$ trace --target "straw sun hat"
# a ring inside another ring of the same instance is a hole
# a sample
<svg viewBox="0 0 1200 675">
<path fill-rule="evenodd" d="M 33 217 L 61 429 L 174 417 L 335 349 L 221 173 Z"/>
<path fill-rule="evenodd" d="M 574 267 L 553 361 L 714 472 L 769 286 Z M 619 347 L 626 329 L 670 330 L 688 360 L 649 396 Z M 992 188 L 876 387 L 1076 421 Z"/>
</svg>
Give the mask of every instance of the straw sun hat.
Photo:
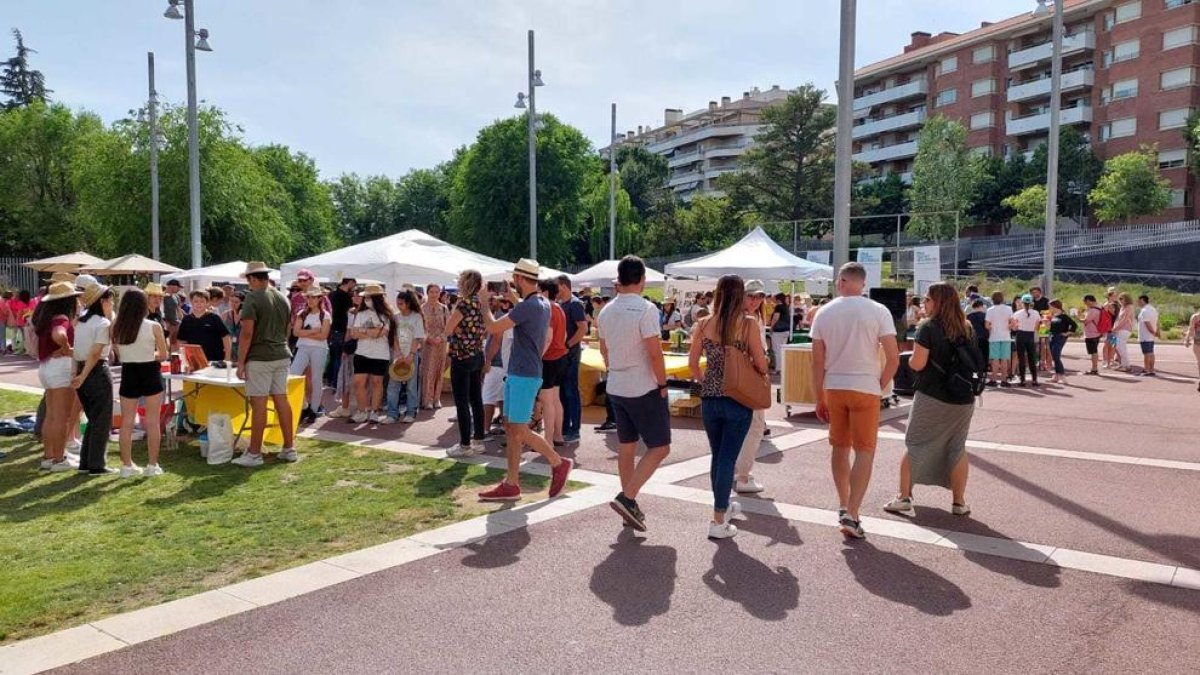
<svg viewBox="0 0 1200 675">
<path fill-rule="evenodd" d="M 97 283 L 89 286 L 83 291 L 80 301 L 83 307 L 89 307 L 102 297 L 104 293 L 110 290 L 109 286 Z"/>
<path fill-rule="evenodd" d="M 379 295 L 384 295 L 384 290 L 379 284 L 368 284 L 361 293 L 362 296 L 367 297 Z"/>
<path fill-rule="evenodd" d="M 158 283 L 154 282 L 150 282 L 145 285 L 144 292 L 147 296 L 164 296 L 164 291 L 162 286 Z"/>
<path fill-rule="evenodd" d="M 411 362 L 406 363 L 398 359 L 392 361 L 389 367 L 389 375 L 392 380 L 400 382 L 406 382 L 413 376 L 414 370 Z"/>
<path fill-rule="evenodd" d="M 56 282 L 51 284 L 46 295 L 42 297 L 42 301 L 46 302 L 58 300 L 70 297 L 75 297 L 81 295 L 81 291 L 77 291 L 73 283 L 67 282 Z"/>
<path fill-rule="evenodd" d="M 535 281 L 539 279 L 541 271 L 539 263 L 535 260 L 525 258 L 521 258 L 516 264 L 512 272 L 515 275 L 524 277 Z"/>
<path fill-rule="evenodd" d="M 268 267 L 264 262 L 258 261 L 247 262 L 247 266 L 245 270 L 240 276 L 244 278 L 252 274 L 269 273 L 277 271 Z"/>
</svg>

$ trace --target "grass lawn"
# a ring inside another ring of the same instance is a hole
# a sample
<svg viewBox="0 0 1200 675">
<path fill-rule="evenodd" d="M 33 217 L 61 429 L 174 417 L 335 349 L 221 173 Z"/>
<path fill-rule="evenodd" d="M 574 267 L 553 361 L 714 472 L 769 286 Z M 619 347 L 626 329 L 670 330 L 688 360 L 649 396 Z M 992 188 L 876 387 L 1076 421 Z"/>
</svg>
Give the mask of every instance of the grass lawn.
<svg viewBox="0 0 1200 675">
<path fill-rule="evenodd" d="M 209 467 L 190 443 L 162 456 L 165 475 L 153 478 L 84 477 L 38 472 L 41 447 L 29 436 L 0 439 L 0 448 L 10 454 L 0 465 L 0 566 L 5 580 L 0 585 L 0 644 L 76 625 L 110 615 L 174 599 L 469 518 L 496 508 L 476 501 L 474 494 L 499 480 L 500 473 L 477 466 L 419 458 L 335 443 L 298 440 L 302 461 L 292 464 L 268 462 L 256 471 L 229 465 Z M 37 396 L 0 390 L 0 418 L 37 408 Z M 527 476 L 522 480 L 528 489 L 545 490 L 547 479 Z M 145 464 L 145 446 L 135 442 L 134 462 Z M 115 445 L 110 445 L 110 464 L 118 464 Z"/>
</svg>

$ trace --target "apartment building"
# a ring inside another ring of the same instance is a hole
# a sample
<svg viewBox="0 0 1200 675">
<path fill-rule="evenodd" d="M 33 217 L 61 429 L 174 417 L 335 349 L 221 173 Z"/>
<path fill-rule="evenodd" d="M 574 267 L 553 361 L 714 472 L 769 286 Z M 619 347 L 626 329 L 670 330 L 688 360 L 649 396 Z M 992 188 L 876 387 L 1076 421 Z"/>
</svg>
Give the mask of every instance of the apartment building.
<svg viewBox="0 0 1200 675">
<path fill-rule="evenodd" d="M 762 109 L 785 98 L 791 92 L 775 85 L 767 90 L 752 89 L 743 93 L 741 98 L 722 97 L 719 101 L 710 101 L 706 108 L 686 114 L 679 109 L 664 109 L 664 125 L 654 128 L 639 126 L 636 131 L 627 131 L 614 145 L 630 144 L 640 146 L 667 159 L 669 171 L 667 185 L 680 199 L 688 201 L 698 194 L 719 195 L 715 180 L 721 175 L 737 171 L 739 159 L 754 143 L 754 136 L 759 132 Z"/>
<path fill-rule="evenodd" d="M 977 151 L 1002 156 L 1031 152 L 1048 139 L 1051 62 L 1051 15 L 1035 17 L 1030 13 L 981 26 L 964 34 L 915 32 L 901 54 L 859 69 L 855 75 L 853 158 L 871 164 L 878 176 L 896 172 L 909 181 L 918 133 L 928 116 L 939 113 L 962 122 L 969 129 L 968 145 Z M 1172 204 L 1164 218 L 1192 219 L 1195 181 L 1188 170 L 1189 150 L 1182 131 L 1187 118 L 1200 104 L 1200 0 L 1069 0 L 1065 1 L 1060 123 L 1083 131 L 1098 156 L 1105 158 L 1147 145 L 1158 145 L 1160 168 L 1173 185 Z"/>
</svg>

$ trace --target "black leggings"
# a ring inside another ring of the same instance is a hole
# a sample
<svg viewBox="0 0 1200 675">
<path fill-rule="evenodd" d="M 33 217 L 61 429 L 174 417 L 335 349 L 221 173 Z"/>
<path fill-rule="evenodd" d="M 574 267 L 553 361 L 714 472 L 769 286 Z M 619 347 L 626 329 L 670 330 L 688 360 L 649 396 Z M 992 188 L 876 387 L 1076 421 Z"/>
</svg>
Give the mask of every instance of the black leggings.
<svg viewBox="0 0 1200 675">
<path fill-rule="evenodd" d="M 483 408 L 482 389 L 483 371 L 483 354 L 481 353 L 463 360 L 450 358 L 450 367 L 452 391 L 457 413 L 457 420 L 461 445 L 470 445 L 473 431 L 475 440 L 482 440 L 485 435 L 484 428 L 485 422 Z"/>
<path fill-rule="evenodd" d="M 1018 372 L 1021 382 L 1025 380 L 1027 366 L 1032 376 L 1032 380 L 1035 384 L 1038 380 L 1037 364 L 1038 360 L 1038 346 L 1036 333 L 1029 331 L 1015 331 L 1015 346 L 1018 358 Z"/>
</svg>

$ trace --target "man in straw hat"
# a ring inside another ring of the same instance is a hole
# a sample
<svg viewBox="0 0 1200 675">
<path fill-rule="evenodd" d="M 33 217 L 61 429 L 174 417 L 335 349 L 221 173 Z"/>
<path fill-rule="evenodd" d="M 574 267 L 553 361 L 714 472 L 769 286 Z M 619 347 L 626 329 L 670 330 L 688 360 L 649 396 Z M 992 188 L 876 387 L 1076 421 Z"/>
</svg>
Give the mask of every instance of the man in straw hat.
<svg viewBox="0 0 1200 675">
<path fill-rule="evenodd" d="M 503 319 L 494 319 L 490 307 L 490 291 L 485 287 L 480 293 L 483 317 L 489 335 L 501 335 L 511 327 L 513 331 L 513 344 L 508 365 L 505 386 L 507 477 L 496 487 L 480 494 L 480 499 L 487 501 L 514 501 L 520 499 L 519 468 L 523 447 L 529 446 L 544 457 L 552 467 L 549 497 L 556 497 L 565 485 L 573 464 L 572 460 L 561 457 L 547 441 L 533 432 L 529 425 L 542 380 L 542 356 L 549 342 L 550 302 L 538 292 L 539 264 L 534 260 L 520 259 L 512 271 L 512 282 L 522 299 Z"/>
<path fill-rule="evenodd" d="M 162 308 L 164 293 L 163 287 L 158 282 L 148 282 L 143 290 L 147 297 L 147 303 L 148 313 L 147 318 L 158 323 L 163 326 L 165 334 L 166 328 L 164 322 Z"/>
<path fill-rule="evenodd" d="M 290 313 L 290 302 L 269 283 L 269 273 L 273 271 L 262 262 L 249 262 L 243 276 L 250 288 L 242 305 L 240 344 L 237 374 L 245 383 L 246 395 L 250 398 L 252 411 L 251 437 L 248 451 L 233 460 L 234 464 L 247 467 L 261 466 L 263 461 L 261 452 L 267 412 L 267 396 L 272 399 L 283 437 L 283 447 L 278 456 L 280 461 L 295 462 L 298 457 L 293 447 L 294 439 L 293 412 L 287 397 L 287 380 L 291 354 L 287 345 Z"/>
</svg>

